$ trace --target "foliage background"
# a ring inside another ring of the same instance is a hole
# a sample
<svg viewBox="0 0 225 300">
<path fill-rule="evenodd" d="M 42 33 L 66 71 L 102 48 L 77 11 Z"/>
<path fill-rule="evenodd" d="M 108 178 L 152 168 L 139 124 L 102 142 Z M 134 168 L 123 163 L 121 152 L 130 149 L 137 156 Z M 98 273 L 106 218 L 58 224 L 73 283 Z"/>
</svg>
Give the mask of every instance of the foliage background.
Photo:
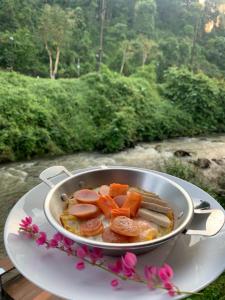
<svg viewBox="0 0 225 300">
<path fill-rule="evenodd" d="M 0 0 L 0 103 L 0 162 L 22 159 L 28 159 L 34 156 L 63 154 L 81 150 L 99 150 L 105 152 L 119 151 L 140 141 L 150 141 L 179 136 L 190 136 L 215 132 L 224 132 L 225 124 L 225 90 L 224 86 L 225 56 L 225 2 L 221 0 L 114 0 L 66 0 Z M 101 28 L 103 44 L 99 42 Z M 58 80 L 48 80 L 49 76 Z M 19 75 L 22 73 L 31 77 Z M 50 59 L 53 66 L 49 66 Z"/>
<path fill-rule="evenodd" d="M 1 131 L 0 138 L 0 162 L 26 159 L 47 154 L 55 155 L 83 150 L 87 151 L 96 149 L 105 152 L 113 152 L 132 146 L 141 141 L 161 140 L 166 138 L 218 132 L 224 132 L 225 106 L 225 87 L 217 80 L 213 80 L 203 74 L 194 74 L 186 69 L 171 68 L 166 74 L 164 84 L 157 85 L 154 80 L 155 76 L 154 66 L 149 65 L 139 69 L 131 77 L 125 77 L 111 71 L 104 66 L 100 73 L 94 72 L 83 76 L 78 79 L 64 79 L 56 80 L 26 77 L 16 73 L 0 72 L 0 127 Z"/>
</svg>

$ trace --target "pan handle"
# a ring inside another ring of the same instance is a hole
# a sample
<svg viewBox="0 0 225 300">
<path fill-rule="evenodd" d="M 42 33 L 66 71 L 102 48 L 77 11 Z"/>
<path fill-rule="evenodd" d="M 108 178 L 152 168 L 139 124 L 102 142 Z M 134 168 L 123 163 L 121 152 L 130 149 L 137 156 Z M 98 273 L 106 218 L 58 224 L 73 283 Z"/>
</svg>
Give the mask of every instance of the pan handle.
<svg viewBox="0 0 225 300">
<path fill-rule="evenodd" d="M 74 176 L 63 166 L 54 166 L 50 167 L 41 172 L 41 175 L 40 173 L 39 178 L 51 188 L 53 188 L 55 184 L 49 180 L 51 179 L 51 178 L 56 176 L 63 172 L 67 174 L 69 177 Z"/>
<path fill-rule="evenodd" d="M 212 236 L 217 234 L 223 226 L 225 221 L 225 216 L 223 211 L 218 209 L 208 209 L 204 210 L 200 209 L 195 209 L 193 213 L 197 215 L 208 214 L 208 218 L 206 220 L 205 229 L 203 230 L 198 230 L 190 229 L 185 232 L 185 234 L 190 235 L 191 235 Z"/>
</svg>

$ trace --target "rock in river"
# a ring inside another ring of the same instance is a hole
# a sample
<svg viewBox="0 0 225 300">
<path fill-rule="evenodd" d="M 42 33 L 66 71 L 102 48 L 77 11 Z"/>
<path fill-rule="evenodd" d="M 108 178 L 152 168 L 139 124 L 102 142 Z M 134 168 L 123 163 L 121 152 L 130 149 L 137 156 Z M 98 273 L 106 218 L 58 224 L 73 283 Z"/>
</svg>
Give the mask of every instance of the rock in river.
<svg viewBox="0 0 225 300">
<path fill-rule="evenodd" d="M 175 156 L 178 157 L 188 157 L 192 155 L 187 151 L 183 150 L 182 150 L 176 150 L 174 153 Z"/>
<path fill-rule="evenodd" d="M 205 158 L 198 158 L 195 162 L 194 160 L 194 164 L 198 167 L 204 169 L 206 169 L 210 167 L 211 163 L 211 161 L 209 159 Z"/>
</svg>

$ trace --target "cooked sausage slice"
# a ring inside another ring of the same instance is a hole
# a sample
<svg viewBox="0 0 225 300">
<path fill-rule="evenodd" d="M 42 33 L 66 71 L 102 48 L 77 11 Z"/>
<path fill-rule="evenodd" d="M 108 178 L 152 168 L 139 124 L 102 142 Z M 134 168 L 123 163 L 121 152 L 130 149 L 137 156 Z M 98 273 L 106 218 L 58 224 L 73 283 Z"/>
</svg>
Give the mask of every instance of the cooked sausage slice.
<svg viewBox="0 0 225 300">
<path fill-rule="evenodd" d="M 77 204 L 73 205 L 70 205 L 69 210 L 68 208 L 68 213 L 77 217 L 77 218 L 84 219 L 88 219 L 96 217 L 100 212 L 97 206 L 96 206 L 92 204 Z"/>
<path fill-rule="evenodd" d="M 131 219 L 125 216 L 119 216 L 115 218 L 114 218 L 112 222 L 111 221 L 110 229 L 115 232 L 122 235 L 129 236 L 137 236 L 139 233 L 139 228 L 135 222 Z"/>
<path fill-rule="evenodd" d="M 128 243 L 129 241 L 128 237 L 123 235 L 121 235 L 112 231 L 110 228 L 111 227 L 106 227 L 103 232 L 102 234 L 102 238 L 104 242 L 115 243 Z"/>
<path fill-rule="evenodd" d="M 87 236 L 87 237 L 91 236 L 95 236 L 101 234 L 103 230 L 103 225 L 100 219 L 96 218 L 94 218 L 82 223 L 80 226 L 80 234 L 83 236 Z"/>
<path fill-rule="evenodd" d="M 96 191 L 88 189 L 81 189 L 83 190 L 79 190 L 74 193 L 74 197 L 78 202 L 83 203 L 95 204 L 100 197 L 100 196 Z"/>
<path fill-rule="evenodd" d="M 107 185 L 102 185 L 99 189 L 99 194 L 103 196 L 105 195 L 109 195 L 109 193 L 110 187 Z"/>
<path fill-rule="evenodd" d="M 150 222 L 144 219 L 140 218 L 135 218 L 134 220 L 135 222 L 138 226 L 140 230 L 140 231 L 144 231 L 150 228 L 155 228 L 158 232 L 159 227 L 158 225 L 152 222 Z"/>
</svg>

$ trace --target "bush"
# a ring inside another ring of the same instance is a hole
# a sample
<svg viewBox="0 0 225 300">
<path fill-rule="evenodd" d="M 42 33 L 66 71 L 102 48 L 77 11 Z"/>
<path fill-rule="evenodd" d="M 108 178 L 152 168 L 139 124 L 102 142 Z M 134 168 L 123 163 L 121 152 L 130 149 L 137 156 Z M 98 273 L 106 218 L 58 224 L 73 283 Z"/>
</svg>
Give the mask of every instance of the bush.
<svg viewBox="0 0 225 300">
<path fill-rule="evenodd" d="M 220 87 L 220 85 L 218 81 L 211 79 L 202 73 L 196 74 L 193 73 L 184 68 L 182 69 L 172 68 L 165 74 L 164 95 L 173 103 L 186 112 L 191 115 L 196 133 L 202 133 L 218 131 L 218 127 L 224 129 L 225 120 L 220 117 L 225 116 L 224 95 L 224 89 Z"/>
<path fill-rule="evenodd" d="M 183 70 L 171 69 L 166 78 L 166 82 L 161 89 L 162 96 L 155 82 L 156 76 L 154 66 L 150 65 L 140 69 L 132 77 L 125 77 L 110 71 L 104 65 L 100 73 L 94 72 L 76 79 L 64 79 L 56 80 L 31 78 L 14 73 L 0 72 L 0 162 L 11 160 L 26 159 L 36 156 L 45 155 L 52 155 L 82 151 L 99 150 L 105 152 L 115 152 L 134 145 L 140 141 L 150 141 L 173 137 L 205 133 L 212 131 L 224 130 L 225 108 L 225 90 L 222 83 L 215 82 L 202 75 L 196 75 Z"/>
</svg>

